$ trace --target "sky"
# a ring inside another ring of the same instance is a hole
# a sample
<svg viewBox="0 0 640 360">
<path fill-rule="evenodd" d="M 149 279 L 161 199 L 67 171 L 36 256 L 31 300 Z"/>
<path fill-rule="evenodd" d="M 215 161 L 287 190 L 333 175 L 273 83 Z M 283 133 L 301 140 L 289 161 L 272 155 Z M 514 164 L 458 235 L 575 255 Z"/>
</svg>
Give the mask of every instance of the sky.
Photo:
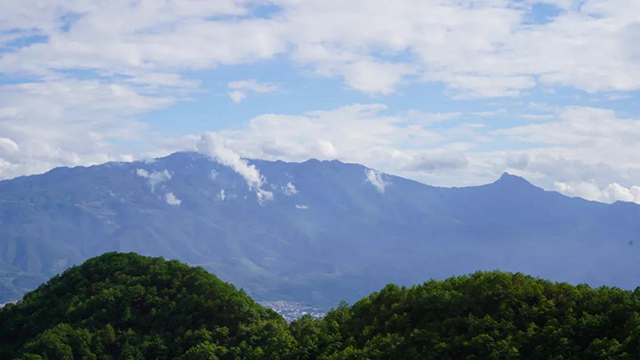
<svg viewBox="0 0 640 360">
<path fill-rule="evenodd" d="M 0 0 L 0 179 L 42 173 L 59 166 L 74 166 L 154 158 L 178 151 L 196 151 L 204 133 L 243 158 L 295 161 L 317 158 L 359 163 L 380 171 L 439 186 L 467 186 L 493 182 L 504 172 L 515 173 L 546 189 L 601 202 L 640 201 L 640 0 L 350 0 L 162 0 L 61 1 Z"/>
</svg>

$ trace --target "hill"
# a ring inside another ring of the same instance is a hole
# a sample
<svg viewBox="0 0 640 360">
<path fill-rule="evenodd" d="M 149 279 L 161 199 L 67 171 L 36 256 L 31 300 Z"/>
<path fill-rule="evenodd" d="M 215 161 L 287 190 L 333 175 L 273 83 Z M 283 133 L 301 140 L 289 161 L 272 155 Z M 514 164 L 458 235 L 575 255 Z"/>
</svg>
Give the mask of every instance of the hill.
<svg viewBox="0 0 640 360">
<path fill-rule="evenodd" d="M 594 289 L 585 285 L 573 286 L 566 283 L 554 283 L 523 275 L 498 272 L 478 272 L 471 275 L 449 278 L 444 281 L 431 281 L 409 288 L 392 285 L 359 301 L 351 307 L 343 305 L 318 321 L 305 317 L 291 324 L 291 331 L 299 343 L 297 358 L 304 359 L 555 359 L 640 359 L 640 288 L 633 292 L 609 287 Z"/>
<path fill-rule="evenodd" d="M 204 359 L 459 359 L 640 359 L 640 290 L 630 291 L 606 287 L 594 289 L 586 285 L 573 286 L 566 283 L 554 283 L 524 275 L 498 272 L 478 272 L 441 281 L 432 280 L 409 288 L 389 285 L 350 306 L 344 303 L 319 320 L 306 316 L 289 324 L 272 311 L 262 308 L 243 293 L 200 268 L 189 267 L 178 262 L 129 254 L 109 253 L 72 268 L 25 296 L 23 300 L 0 309 L 0 359 Z"/>
<path fill-rule="evenodd" d="M 8 305 L 0 310 L 0 359 L 12 359 L 22 355 L 21 359 L 143 359 L 173 359 L 180 355 L 185 359 L 248 358 L 277 358 L 288 351 L 292 343 L 285 321 L 274 312 L 263 308 L 233 286 L 221 281 L 201 268 L 189 267 L 178 262 L 129 254 L 110 253 L 87 261 L 81 266 L 73 267 L 27 295 L 16 305 Z"/>
<path fill-rule="evenodd" d="M 390 283 L 413 285 L 429 278 L 439 279 L 481 270 L 518 271 L 559 281 L 597 286 L 605 284 L 635 288 L 640 270 L 640 248 L 632 244 L 640 232 L 640 206 L 626 203 L 602 204 L 545 191 L 516 176 L 506 174 L 492 184 L 465 188 L 440 188 L 381 173 L 357 164 L 311 160 L 301 163 L 248 161 L 264 178 L 263 190 L 271 193 L 272 198 L 260 198 L 244 177 L 233 169 L 198 153 L 178 153 L 149 162 L 109 163 L 97 166 L 55 169 L 43 175 L 18 178 L 0 182 L 0 303 L 18 299 L 22 294 L 70 266 L 106 252 L 118 251 L 170 258 L 197 265 L 242 288 L 257 300 L 293 300 L 327 308 L 344 299 L 352 302 Z"/>
</svg>

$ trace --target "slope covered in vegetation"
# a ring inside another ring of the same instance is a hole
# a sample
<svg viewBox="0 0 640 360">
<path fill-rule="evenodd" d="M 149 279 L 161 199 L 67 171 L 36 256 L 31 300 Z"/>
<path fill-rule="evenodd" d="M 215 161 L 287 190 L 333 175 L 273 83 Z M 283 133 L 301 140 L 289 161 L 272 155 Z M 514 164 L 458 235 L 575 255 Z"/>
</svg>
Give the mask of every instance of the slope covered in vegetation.
<svg viewBox="0 0 640 360">
<path fill-rule="evenodd" d="M 320 320 L 304 318 L 292 323 L 291 329 L 294 336 L 304 349 L 298 358 L 363 359 L 640 359 L 640 288 L 634 292 L 605 287 L 594 289 L 584 285 L 574 286 L 564 283 L 554 283 L 519 274 L 496 272 L 479 272 L 471 275 L 450 278 L 444 281 L 430 281 L 418 286 L 407 288 L 390 285 L 349 307 L 344 305 L 332 311 Z"/>
<path fill-rule="evenodd" d="M 438 281 L 434 280 L 409 288 L 390 285 L 350 306 L 343 304 L 320 319 L 304 317 L 289 324 L 272 311 L 262 308 L 243 293 L 200 268 L 192 268 L 178 262 L 129 254 L 109 253 L 72 268 L 26 296 L 20 303 L 0 309 L 0 359 L 375 359 L 640 359 L 640 290 L 631 291 L 554 283 L 519 274 L 484 272 Z"/>
<path fill-rule="evenodd" d="M 71 268 L 29 294 L 17 305 L 8 305 L 0 311 L 0 359 L 11 359 L 22 355 L 22 359 L 172 359 L 179 356 L 184 359 L 245 358 L 277 358 L 288 352 L 293 340 L 288 332 L 286 322 L 274 312 L 260 306 L 243 293 L 201 268 L 191 267 L 178 262 L 129 254 L 110 253 L 86 261 L 83 265 Z"/>
</svg>

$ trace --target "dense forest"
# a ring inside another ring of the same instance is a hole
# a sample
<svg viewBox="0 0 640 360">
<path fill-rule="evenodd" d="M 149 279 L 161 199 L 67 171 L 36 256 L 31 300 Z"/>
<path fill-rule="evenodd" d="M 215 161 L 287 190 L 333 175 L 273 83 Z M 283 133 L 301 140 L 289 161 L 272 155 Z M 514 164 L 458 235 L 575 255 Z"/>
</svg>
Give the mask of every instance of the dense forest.
<svg viewBox="0 0 640 360">
<path fill-rule="evenodd" d="M 350 306 L 343 303 L 320 320 L 306 316 L 289 324 L 273 311 L 263 308 L 240 290 L 200 268 L 187 266 L 178 262 L 132 254 L 109 253 L 89 260 L 82 265 L 71 268 L 25 296 L 23 300 L 0 309 L 0 359 L 352 359 L 640 359 L 640 290 L 630 291 L 605 287 L 594 289 L 584 285 L 574 286 L 564 283 L 555 283 L 519 274 L 484 272 L 438 281 L 433 280 L 409 288 L 390 285 Z"/>
</svg>

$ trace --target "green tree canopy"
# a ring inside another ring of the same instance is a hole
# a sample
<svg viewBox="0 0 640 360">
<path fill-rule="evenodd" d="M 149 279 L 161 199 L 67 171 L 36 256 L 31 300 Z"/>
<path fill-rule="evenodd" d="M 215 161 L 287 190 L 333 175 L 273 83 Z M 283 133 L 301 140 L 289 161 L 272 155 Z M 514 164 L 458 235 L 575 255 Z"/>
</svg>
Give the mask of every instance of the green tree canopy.
<svg viewBox="0 0 640 360">
<path fill-rule="evenodd" d="M 285 321 L 273 311 L 260 306 L 242 292 L 201 268 L 188 266 L 179 262 L 130 254 L 108 253 L 72 268 L 27 295 L 18 304 L 5 306 L 0 312 L 0 358 L 8 359 L 20 356 L 24 359 L 35 359 L 38 355 L 47 359 L 114 359 L 163 358 L 172 359 L 184 353 L 185 358 L 202 358 L 204 353 L 220 358 L 245 358 L 254 353 L 277 354 L 288 352 L 293 342 Z"/>
<path fill-rule="evenodd" d="M 390 285 L 350 306 L 343 302 L 320 320 L 307 316 L 288 324 L 276 313 L 258 305 L 241 291 L 199 268 L 187 266 L 178 262 L 129 254 L 110 253 L 90 260 L 55 277 L 19 302 L 0 309 L 0 358 L 29 360 L 44 359 L 209 359 L 556 359 L 640 359 L 640 290 L 630 291 L 606 287 L 594 289 L 585 285 L 574 286 L 564 283 L 555 283 L 520 274 L 482 272 L 409 287 Z"/>
</svg>

